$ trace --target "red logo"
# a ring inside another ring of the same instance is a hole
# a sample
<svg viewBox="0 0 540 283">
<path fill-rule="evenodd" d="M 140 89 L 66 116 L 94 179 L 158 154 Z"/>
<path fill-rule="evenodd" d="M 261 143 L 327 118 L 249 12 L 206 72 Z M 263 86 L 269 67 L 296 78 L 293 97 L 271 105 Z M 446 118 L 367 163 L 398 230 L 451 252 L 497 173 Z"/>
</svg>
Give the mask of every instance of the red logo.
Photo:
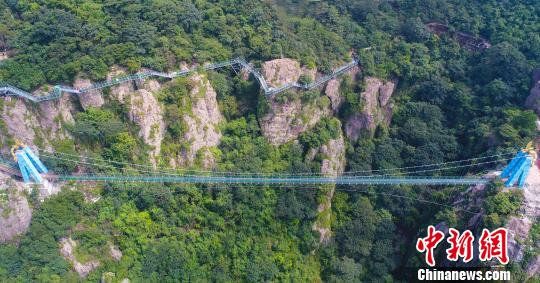
<svg viewBox="0 0 540 283">
<path fill-rule="evenodd" d="M 487 229 L 483 229 L 478 245 L 479 257 L 479 261 L 488 261 L 496 258 L 502 264 L 507 264 L 509 260 L 507 248 L 507 230 L 504 228 L 499 228 L 491 232 Z M 470 262 L 473 258 L 473 245 L 475 238 L 470 229 L 462 233 L 453 228 L 449 228 L 449 236 L 447 240 L 450 246 L 446 251 L 448 260 L 456 262 L 459 258 L 463 258 L 463 262 Z M 445 234 L 440 231 L 436 231 L 433 225 L 428 226 L 427 236 L 423 238 L 418 238 L 416 245 L 416 249 L 420 252 L 425 254 L 426 263 L 431 267 L 435 267 L 434 251 L 437 246 L 445 238 Z"/>
<path fill-rule="evenodd" d="M 434 226 L 430 225 L 428 228 L 428 236 L 424 238 L 419 238 L 416 245 L 416 249 L 420 252 L 426 252 L 426 263 L 431 267 L 435 266 L 434 254 L 433 251 L 437 246 L 445 237 L 444 233 L 440 231 L 436 231 Z"/>
<path fill-rule="evenodd" d="M 447 254 L 447 259 L 451 261 L 457 261 L 459 257 L 462 257 L 464 262 L 468 262 L 472 260 L 473 256 L 473 247 L 474 237 L 471 231 L 467 230 L 460 236 L 460 232 L 453 228 L 449 228 L 449 232 L 450 236 L 447 240 L 451 247 L 446 250 Z"/>
<path fill-rule="evenodd" d="M 507 264 L 509 261 L 507 247 L 507 230 L 504 228 L 499 228 L 491 232 L 484 228 L 479 242 L 480 243 L 479 248 L 480 255 L 479 256 L 480 260 L 485 261 L 492 260 L 490 259 L 494 258 L 498 259 L 501 264 Z"/>
</svg>

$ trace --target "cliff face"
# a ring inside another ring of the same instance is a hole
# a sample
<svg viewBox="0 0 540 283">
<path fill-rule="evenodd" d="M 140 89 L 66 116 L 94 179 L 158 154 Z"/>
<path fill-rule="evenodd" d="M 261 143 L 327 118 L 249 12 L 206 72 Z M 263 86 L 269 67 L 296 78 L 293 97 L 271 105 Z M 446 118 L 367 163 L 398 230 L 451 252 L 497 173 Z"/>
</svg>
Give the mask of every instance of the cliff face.
<svg viewBox="0 0 540 283">
<path fill-rule="evenodd" d="M 321 172 L 324 176 L 337 177 L 341 175 L 344 171 L 346 163 L 345 154 L 345 141 L 343 136 L 340 132 L 340 136 L 336 139 L 332 139 L 326 144 L 317 149 L 311 149 L 307 157 L 312 159 L 317 155 L 322 155 Z M 331 227 L 332 215 L 332 209 L 331 205 L 335 189 L 334 185 L 324 187 L 324 196 L 317 209 L 318 213 L 317 219 L 313 225 L 313 230 L 319 232 L 319 242 L 323 244 L 328 243 L 332 235 Z"/>
<path fill-rule="evenodd" d="M 87 109 L 90 107 L 100 108 L 105 102 L 103 97 L 101 91 L 97 90 L 86 92 L 78 95 L 80 103 L 83 109 Z M 73 86 L 76 88 L 83 88 L 88 87 L 93 84 L 89 79 L 85 79 L 80 77 L 75 80 Z"/>
<path fill-rule="evenodd" d="M 16 237 L 26 232 L 26 229 L 29 227 L 32 213 L 32 211 L 24 194 L 25 189 L 24 185 L 19 182 L 14 181 L 11 177 L 0 173 L 0 243 L 8 242 L 16 239 Z"/>
<path fill-rule="evenodd" d="M 309 103 L 302 103 L 300 99 L 296 98 L 294 100 L 281 103 L 272 99 L 268 102 L 270 110 L 265 116 L 260 119 L 261 130 L 264 136 L 274 145 L 280 145 L 297 138 L 300 134 L 314 126 L 321 118 L 330 115 L 332 110 L 327 106 L 321 107 L 317 101 Z"/>
<path fill-rule="evenodd" d="M 176 165 L 191 166 L 195 163 L 197 155 L 201 156 L 202 167 L 209 168 L 213 166 L 215 162 L 215 156 L 211 153 L 210 148 L 218 146 L 222 135 L 218 126 L 224 120 L 223 116 L 219 110 L 215 91 L 206 77 L 200 74 L 195 74 L 189 79 L 193 87 L 189 94 L 190 113 L 184 113 L 183 118 L 187 128 L 184 138 L 190 145 L 177 160 L 179 164 L 172 164 Z"/>
<path fill-rule="evenodd" d="M 62 122 L 73 122 L 74 105 L 72 101 L 72 97 L 65 95 L 61 99 L 54 101 L 48 101 L 35 106 L 23 100 L 11 97 L 6 97 L 2 102 L 3 108 L 0 107 L 0 117 L 5 127 L 0 127 L 0 141 L 5 145 L 2 150 L 7 153 L 7 138 L 19 140 L 27 144 L 32 146 L 36 145 L 49 148 L 52 140 L 68 138 L 70 137 L 69 133 L 65 131 L 62 126 Z"/>
<path fill-rule="evenodd" d="M 363 106 L 360 112 L 352 115 L 347 121 L 345 125 L 345 131 L 348 138 L 352 141 L 356 141 L 358 138 L 362 130 L 367 130 L 371 133 L 373 133 L 378 124 L 382 124 L 389 125 L 392 115 L 393 104 L 390 100 L 395 89 L 396 83 L 391 81 L 386 83 L 379 79 L 374 77 L 367 77 L 364 79 L 365 89 L 360 95 L 363 102 Z"/>
<path fill-rule="evenodd" d="M 322 117 L 330 115 L 332 111 L 327 97 L 319 97 L 307 102 L 300 99 L 301 93 L 297 93 L 290 90 L 288 94 L 282 93 L 277 96 L 283 95 L 287 96 L 286 101 L 278 101 L 275 96 L 268 101 L 268 110 L 267 114 L 260 118 L 261 129 L 264 136 L 274 145 L 280 145 L 297 138 L 303 132 L 314 126 Z M 271 86 L 278 87 L 284 84 L 289 83 L 297 82 L 302 74 L 312 79 L 316 78 L 316 70 L 312 69 L 301 68 L 299 63 L 291 59 L 277 59 L 263 63 L 261 72 L 267 81 Z"/>
<path fill-rule="evenodd" d="M 540 249 L 540 243 L 534 243 L 530 242 L 530 232 L 533 225 L 540 216 L 540 171 L 537 166 L 533 166 L 530 171 L 523 192 L 524 200 L 519 215 L 510 217 L 506 226 L 509 233 L 508 247 L 509 245 L 509 255 L 511 259 L 516 262 L 523 262 L 526 251 L 532 249 Z M 540 255 L 535 255 L 525 263 L 525 270 L 528 276 L 530 277 L 540 272 Z"/>
<path fill-rule="evenodd" d="M 283 85 L 287 83 L 292 83 L 297 82 L 302 74 L 314 80 L 316 75 L 316 69 L 309 69 L 300 67 L 300 63 L 292 59 L 286 58 L 281 59 L 277 59 L 265 62 L 262 66 L 261 73 L 265 78 L 268 84 L 274 87 L 278 87 Z"/>
<path fill-rule="evenodd" d="M 151 147 L 150 157 L 152 162 L 155 166 L 161 150 L 161 143 L 163 139 L 165 129 L 165 125 L 163 119 L 163 113 L 161 105 L 150 91 L 143 89 L 139 89 L 138 91 L 134 92 L 130 95 L 129 110 L 129 119 L 134 122 L 140 127 L 139 136 L 143 139 L 145 143 Z"/>
</svg>

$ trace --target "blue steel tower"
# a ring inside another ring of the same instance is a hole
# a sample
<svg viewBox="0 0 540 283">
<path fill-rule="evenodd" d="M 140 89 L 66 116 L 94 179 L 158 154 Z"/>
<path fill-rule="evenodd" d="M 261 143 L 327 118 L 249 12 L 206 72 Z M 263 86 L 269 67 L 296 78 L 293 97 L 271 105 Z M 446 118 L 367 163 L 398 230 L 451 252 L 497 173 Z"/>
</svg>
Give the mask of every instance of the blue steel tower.
<svg viewBox="0 0 540 283">
<path fill-rule="evenodd" d="M 49 171 L 47 169 L 39 159 L 32 151 L 29 147 L 22 143 L 18 142 L 12 147 L 11 152 L 13 156 L 19 167 L 22 176 L 25 183 L 30 183 L 31 179 L 36 183 L 39 184 L 43 183 L 43 177 L 40 175 Z"/>
<path fill-rule="evenodd" d="M 530 170 L 537 158 L 537 154 L 531 143 L 529 143 L 526 148 L 518 152 L 501 174 L 500 178 L 505 179 L 506 177 L 505 186 L 510 187 L 514 186 L 517 181 L 517 186 L 521 188 L 523 187 Z"/>
</svg>

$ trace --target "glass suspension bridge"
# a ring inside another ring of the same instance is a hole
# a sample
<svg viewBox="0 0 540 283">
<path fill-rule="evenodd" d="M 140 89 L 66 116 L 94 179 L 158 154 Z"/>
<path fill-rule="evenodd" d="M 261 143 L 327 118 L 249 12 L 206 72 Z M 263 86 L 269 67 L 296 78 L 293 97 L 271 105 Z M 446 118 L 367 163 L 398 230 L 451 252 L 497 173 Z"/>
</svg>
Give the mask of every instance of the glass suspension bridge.
<svg viewBox="0 0 540 283">
<path fill-rule="evenodd" d="M 112 161 L 58 152 L 53 152 L 40 148 L 40 156 L 48 160 L 57 160 L 100 171 L 108 170 L 118 172 L 114 174 L 99 173 L 91 174 L 52 174 L 30 148 L 22 144 L 17 144 L 12 150 L 15 162 L 0 158 L 0 171 L 21 178 L 28 183 L 41 183 L 45 180 L 54 181 L 99 182 L 152 183 L 211 184 L 277 185 L 289 186 L 332 185 L 464 185 L 487 184 L 493 179 L 473 176 L 427 176 L 428 173 L 441 172 L 461 168 L 465 169 L 470 167 L 511 161 L 501 175 L 506 181 L 507 186 L 517 185 L 522 187 L 526 178 L 534 157 L 524 150 L 519 151 L 517 155 L 513 152 L 468 159 L 432 164 L 377 170 L 345 172 L 340 176 L 330 177 L 317 173 L 277 174 L 229 172 L 217 171 L 205 171 L 185 169 L 160 168 L 144 165 Z"/>
</svg>

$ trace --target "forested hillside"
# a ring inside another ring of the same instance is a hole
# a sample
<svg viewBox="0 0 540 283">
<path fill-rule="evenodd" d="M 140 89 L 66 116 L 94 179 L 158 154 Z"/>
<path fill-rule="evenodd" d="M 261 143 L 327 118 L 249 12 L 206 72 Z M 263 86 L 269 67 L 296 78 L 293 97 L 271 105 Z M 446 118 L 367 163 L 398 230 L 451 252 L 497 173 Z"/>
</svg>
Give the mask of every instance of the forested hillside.
<svg viewBox="0 0 540 283">
<path fill-rule="evenodd" d="M 539 109 L 528 109 L 525 103 L 532 87 L 531 75 L 540 65 L 540 6 L 536 0 L 506 1 L 415 0 L 255 1 L 184 1 L 178 0 L 138 1 L 0 0 L 0 80 L 28 91 L 45 90 L 56 84 L 82 86 L 147 69 L 170 71 L 243 56 L 276 86 L 289 82 L 309 83 L 357 56 L 360 67 L 314 91 L 287 91 L 267 99 L 254 78 L 243 71 L 229 68 L 212 71 L 201 70 L 171 81 L 158 79 L 122 85 L 80 97 L 66 97 L 47 105 L 37 105 L 14 98 L 0 97 L 0 155 L 9 159 L 8 148 L 19 139 L 35 147 L 50 170 L 56 173 L 127 174 L 145 168 L 156 168 L 171 174 L 200 172 L 317 174 L 336 176 L 349 172 L 367 175 L 388 172 L 410 174 L 410 167 L 506 153 L 516 150 L 536 138 Z M 475 214 L 480 216 L 478 229 L 500 227 L 519 209 L 523 196 L 518 190 L 503 191 L 499 182 L 486 187 L 479 206 L 453 205 L 459 197 L 474 203 L 464 193 L 466 186 L 285 186 L 63 183 L 61 192 L 40 202 L 37 189 L 23 195 L 33 212 L 27 231 L 0 244 L 0 282 L 75 282 L 79 280 L 117 282 L 127 278 L 133 282 L 283 281 L 306 282 L 372 282 L 408 280 L 424 262 L 415 249 L 416 238 L 425 233 L 426 226 L 443 222 L 450 227 L 465 228 Z M 439 169 L 425 166 L 420 175 L 481 175 L 505 162 Z M 0 194 L 0 217 L 8 218 L 13 209 L 8 205 L 17 186 L 0 178 L 0 187 L 9 193 Z M 509 264 L 516 282 L 532 276 L 523 270 L 538 253 L 538 247 L 531 248 L 522 261 Z M 457 31 L 489 42 L 489 48 L 474 48 L 455 37 Z M 448 26 L 448 32 L 436 33 L 425 24 L 437 22 Z M 76 161 L 78 155 L 91 158 Z"/>
</svg>

